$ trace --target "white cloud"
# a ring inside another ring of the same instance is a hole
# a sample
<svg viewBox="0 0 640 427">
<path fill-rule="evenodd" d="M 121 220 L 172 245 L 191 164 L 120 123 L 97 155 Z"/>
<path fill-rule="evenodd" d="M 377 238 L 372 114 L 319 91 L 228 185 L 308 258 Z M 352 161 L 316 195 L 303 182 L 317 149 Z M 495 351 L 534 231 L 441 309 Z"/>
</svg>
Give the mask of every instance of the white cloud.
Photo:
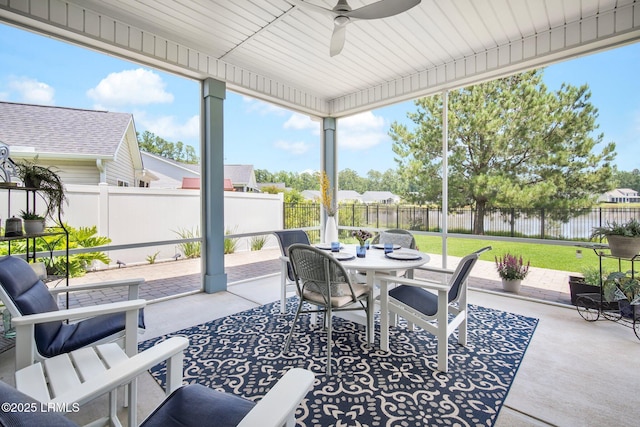
<svg viewBox="0 0 640 427">
<path fill-rule="evenodd" d="M 30 103 L 51 105 L 55 104 L 54 96 L 56 90 L 47 84 L 28 77 L 15 77 L 10 79 L 8 86 L 11 91 L 18 92 L 18 99 L 22 102 Z"/>
<path fill-rule="evenodd" d="M 280 140 L 274 144 L 276 148 L 289 152 L 295 155 L 301 155 L 307 152 L 310 148 L 309 144 L 302 142 L 291 142 Z"/>
<path fill-rule="evenodd" d="M 145 111 L 138 111 L 133 114 L 136 126 L 147 130 L 155 135 L 173 142 L 182 141 L 188 143 L 184 140 L 198 138 L 200 131 L 200 120 L 198 115 L 193 116 L 188 119 L 184 123 L 180 123 L 175 116 L 150 117 Z"/>
<path fill-rule="evenodd" d="M 320 129 L 320 125 L 317 121 L 313 121 L 310 117 L 302 114 L 297 113 L 293 113 L 289 118 L 283 125 L 283 129 L 306 130 L 312 130 L 316 132 L 314 133 L 319 133 Z"/>
<path fill-rule="evenodd" d="M 387 133 L 388 129 L 388 125 L 383 117 L 374 115 L 371 111 L 338 120 L 338 144 L 342 147 L 352 150 L 365 150 L 375 146 L 389 139 Z"/>
<path fill-rule="evenodd" d="M 88 90 L 86 95 L 96 102 L 96 108 L 106 106 L 107 108 L 128 105 L 143 105 L 159 103 L 172 103 L 174 98 L 172 94 L 165 91 L 166 84 L 159 75 L 150 70 L 139 68 L 134 70 L 127 70 L 115 73 L 110 73 L 106 78 L 102 79 L 96 87 Z"/>
</svg>

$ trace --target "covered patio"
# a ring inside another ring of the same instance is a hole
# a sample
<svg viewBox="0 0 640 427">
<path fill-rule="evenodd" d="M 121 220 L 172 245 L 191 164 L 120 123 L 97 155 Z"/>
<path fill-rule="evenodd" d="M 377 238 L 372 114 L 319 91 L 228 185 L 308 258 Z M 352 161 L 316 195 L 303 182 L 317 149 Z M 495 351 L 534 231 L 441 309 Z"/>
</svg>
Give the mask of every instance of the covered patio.
<svg viewBox="0 0 640 427">
<path fill-rule="evenodd" d="M 631 374 L 639 368 L 637 356 L 638 341 L 630 329 L 610 321 L 586 322 L 579 316 L 574 307 L 553 302 L 505 295 L 477 287 L 483 280 L 491 281 L 486 269 L 481 266 L 470 278 L 471 289 L 468 300 L 472 304 L 539 319 L 538 325 L 495 423 L 496 426 L 533 426 L 634 425 L 639 414 L 634 400 L 623 396 L 633 395 L 635 376 Z M 279 274 L 262 275 L 263 271 L 250 252 L 230 255 L 230 264 L 243 269 L 250 280 L 234 280 L 225 291 L 212 294 L 197 292 L 181 297 L 152 301 L 145 309 L 147 331 L 138 338 L 143 341 L 268 304 L 279 299 Z M 143 375 L 139 381 L 138 420 L 144 419 L 164 398 L 164 391 L 150 375 Z M 105 413 L 106 397 L 83 408 L 81 413 L 69 415 L 76 421 L 87 422 Z M 0 354 L 0 374 L 4 382 L 13 383 L 14 350 L 10 349 Z M 157 280 L 161 275 L 148 270 L 157 270 L 157 265 L 110 271 L 121 275 L 146 276 L 149 281 Z M 177 277 L 187 277 L 198 269 L 181 260 L 173 268 Z M 114 278 L 105 271 L 92 276 L 91 281 Z M 339 369 L 334 374 L 340 376 L 347 374 Z M 456 353 L 456 347 L 451 344 L 451 354 Z M 537 275 L 540 284 L 546 280 Z M 123 411 L 121 419 L 127 418 Z"/>
<path fill-rule="evenodd" d="M 223 253 L 224 232 L 223 213 L 224 99 L 227 90 L 258 98 L 310 116 L 322 122 L 322 148 L 320 169 L 328 173 L 333 189 L 337 193 L 339 131 L 337 119 L 406 100 L 427 96 L 602 50 L 635 42 L 640 38 L 640 5 L 637 1 L 595 0 L 473 2 L 469 0 L 445 2 L 425 0 L 408 12 L 382 20 L 350 23 L 344 49 L 338 56 L 329 57 L 329 41 L 334 23 L 293 1 L 279 0 L 200 1 L 186 0 L 175 2 L 118 0 L 6 1 L 0 1 L 0 21 L 171 72 L 202 82 L 202 224 L 203 242 L 201 280 L 203 292 L 150 304 L 145 311 L 149 327 L 144 340 L 276 301 L 279 294 L 279 277 L 273 276 L 228 284 Z M 638 371 L 638 341 L 630 330 L 612 322 L 587 323 L 568 307 L 472 290 L 469 303 L 540 319 L 538 326 L 495 425 L 634 425 L 640 414 L 632 397 L 638 381 L 629 373 Z M 162 399 L 162 391 L 156 382 L 146 376 L 140 386 L 139 413 L 142 420 Z M 3 379 L 11 384 L 13 355 L 11 350 L 0 355 Z M 316 4 L 332 9 L 335 1 L 317 0 Z M 354 10 L 371 2 L 351 0 Z M 447 138 L 445 133 L 442 145 L 446 151 Z M 446 243 L 446 224 L 442 236 Z M 96 402 L 99 411 L 104 402 Z"/>
</svg>

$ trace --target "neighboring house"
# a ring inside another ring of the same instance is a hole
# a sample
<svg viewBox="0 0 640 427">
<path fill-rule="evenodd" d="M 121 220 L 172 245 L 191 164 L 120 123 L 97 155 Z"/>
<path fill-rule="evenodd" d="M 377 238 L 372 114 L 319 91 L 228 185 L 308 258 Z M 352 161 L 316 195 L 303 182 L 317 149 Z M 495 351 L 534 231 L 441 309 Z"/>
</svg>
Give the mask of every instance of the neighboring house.
<svg viewBox="0 0 640 427">
<path fill-rule="evenodd" d="M 148 186 L 156 177 L 144 169 L 138 145 L 133 116 L 128 113 L 123 113 L 4 102 L 0 102 L 0 141 L 9 146 L 11 159 L 16 162 L 23 160 L 33 160 L 37 155 L 37 165 L 54 166 L 65 184 L 82 184 L 89 185 L 103 183 L 115 186 Z"/>
<path fill-rule="evenodd" d="M 339 203 L 362 203 L 362 196 L 358 192 L 351 190 L 339 190 L 337 195 Z M 305 190 L 301 192 L 303 197 L 307 200 L 314 201 L 319 203 L 321 198 L 319 190 Z"/>
<path fill-rule="evenodd" d="M 201 176 L 199 164 L 190 164 L 184 163 L 146 152 L 140 151 L 141 156 L 147 169 L 157 177 L 157 180 L 151 183 L 151 188 L 180 189 L 200 189 L 200 180 Z M 259 192 L 258 184 L 256 183 L 254 170 L 252 165 L 224 165 L 224 191 Z"/>
<path fill-rule="evenodd" d="M 400 197 L 388 191 L 366 191 L 362 196 L 364 203 L 392 204 L 400 203 L 401 199 Z"/>
<path fill-rule="evenodd" d="M 230 179 L 236 191 L 245 192 L 259 192 L 258 183 L 257 185 L 254 169 L 252 165 L 224 165 L 224 179 Z"/>
<path fill-rule="evenodd" d="M 302 197 L 303 197 L 307 200 L 314 201 L 319 203 L 321 199 L 320 192 L 319 190 L 303 190 L 301 193 Z"/>
<path fill-rule="evenodd" d="M 362 195 L 356 191 L 350 190 L 338 190 L 338 202 L 343 203 L 362 203 Z"/>
<path fill-rule="evenodd" d="M 180 162 L 147 152 L 141 151 L 140 153 L 146 168 L 159 178 L 150 184 L 151 188 L 174 189 L 179 188 L 200 189 L 200 164 L 188 164 Z"/>
<path fill-rule="evenodd" d="M 640 202 L 640 197 L 637 191 L 630 189 L 624 188 L 619 189 L 615 189 L 605 193 L 597 199 L 599 202 L 614 203 L 636 203 Z"/>
</svg>

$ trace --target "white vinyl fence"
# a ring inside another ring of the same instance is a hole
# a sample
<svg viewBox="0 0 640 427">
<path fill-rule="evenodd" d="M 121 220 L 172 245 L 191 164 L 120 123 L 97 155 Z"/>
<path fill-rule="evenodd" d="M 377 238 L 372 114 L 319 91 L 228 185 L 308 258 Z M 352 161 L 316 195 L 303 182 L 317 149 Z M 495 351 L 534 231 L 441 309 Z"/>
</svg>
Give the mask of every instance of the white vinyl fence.
<svg viewBox="0 0 640 427">
<path fill-rule="evenodd" d="M 66 185 L 69 203 L 64 209 L 63 221 L 73 227 L 98 226 L 98 235 L 109 237 L 112 241 L 110 245 L 122 245 L 176 240 L 180 231 L 200 232 L 200 194 L 199 190 L 162 189 L 106 186 L 101 184 L 97 186 L 83 185 Z M 227 232 L 233 234 L 268 232 L 283 228 L 283 196 L 253 193 L 224 192 L 224 222 Z M 163 245 L 112 251 L 108 254 L 114 264 L 119 260 L 129 265 L 147 262 L 146 258 L 158 252 L 156 261 L 170 259 L 181 252 L 178 244 Z M 24 192 L 13 190 L 9 199 L 0 195 L 0 214 L 3 226 L 7 217 L 18 216 L 25 207 Z M 250 250 L 250 237 L 240 237 L 237 243 L 237 251 Z M 277 247 L 277 240 L 270 234 L 265 247 Z M 44 204 L 41 200 L 39 206 Z"/>
</svg>

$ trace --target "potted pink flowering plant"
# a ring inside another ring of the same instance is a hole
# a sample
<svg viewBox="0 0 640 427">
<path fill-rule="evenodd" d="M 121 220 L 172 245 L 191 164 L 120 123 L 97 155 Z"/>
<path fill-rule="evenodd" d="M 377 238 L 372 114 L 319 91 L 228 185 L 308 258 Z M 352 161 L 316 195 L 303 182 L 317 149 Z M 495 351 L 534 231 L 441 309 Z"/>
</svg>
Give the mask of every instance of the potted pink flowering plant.
<svg viewBox="0 0 640 427">
<path fill-rule="evenodd" d="M 509 253 L 507 253 L 502 257 L 496 257 L 495 260 L 497 270 L 500 277 L 502 279 L 503 289 L 508 292 L 518 293 L 521 285 L 522 280 L 526 277 L 529 271 L 530 263 L 529 261 L 525 262 L 521 256 L 517 256 Z"/>
</svg>

